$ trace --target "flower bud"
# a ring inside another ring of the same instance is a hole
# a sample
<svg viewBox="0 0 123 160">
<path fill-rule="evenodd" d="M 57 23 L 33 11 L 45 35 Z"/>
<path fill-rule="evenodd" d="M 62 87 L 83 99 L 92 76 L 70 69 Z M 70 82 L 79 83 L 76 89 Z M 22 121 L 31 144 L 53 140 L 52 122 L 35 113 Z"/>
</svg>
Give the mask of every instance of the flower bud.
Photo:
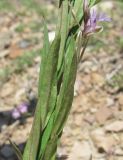
<svg viewBox="0 0 123 160">
<path fill-rule="evenodd" d="M 84 18 L 84 23 L 86 24 L 87 23 L 90 16 L 90 12 L 88 0 L 84 0 L 83 2 L 83 6 Z"/>
</svg>

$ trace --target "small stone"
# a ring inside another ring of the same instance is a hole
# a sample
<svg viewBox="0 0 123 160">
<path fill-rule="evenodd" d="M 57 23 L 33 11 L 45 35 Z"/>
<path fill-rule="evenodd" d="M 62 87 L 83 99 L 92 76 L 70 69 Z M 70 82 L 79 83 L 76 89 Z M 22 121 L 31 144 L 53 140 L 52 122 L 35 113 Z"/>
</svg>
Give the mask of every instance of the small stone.
<svg viewBox="0 0 123 160">
<path fill-rule="evenodd" d="M 91 125 L 95 122 L 95 118 L 94 115 L 90 114 L 91 115 L 87 115 L 84 117 L 84 121 L 85 121 Z"/>
<path fill-rule="evenodd" d="M 9 55 L 9 50 L 3 50 L 2 52 L 1 50 L 0 57 L 0 58 L 7 57 L 5 56 Z"/>
<path fill-rule="evenodd" d="M 86 141 L 82 141 L 84 142 L 79 143 L 81 142 L 76 142 L 73 147 L 69 157 L 68 156 L 68 160 L 90 160 L 92 153 L 89 143 Z"/>
<path fill-rule="evenodd" d="M 81 85 L 81 81 L 82 80 L 78 79 L 75 81 L 74 90 L 74 96 L 78 96 L 79 94 L 80 89 Z"/>
<path fill-rule="evenodd" d="M 107 101 L 107 102 L 106 106 L 109 107 L 114 105 L 114 100 L 113 99 L 108 97 L 106 101 Z"/>
<path fill-rule="evenodd" d="M 57 151 L 58 153 L 58 157 L 60 158 L 66 155 L 67 155 L 67 154 L 66 150 L 62 147 L 58 147 Z"/>
<path fill-rule="evenodd" d="M 123 107 L 123 94 L 120 94 L 118 97 L 118 101 L 121 106 Z"/>
<path fill-rule="evenodd" d="M 93 72 L 91 75 L 91 78 L 92 82 L 91 80 L 92 84 L 97 85 L 101 87 L 104 85 L 105 81 L 102 75 L 98 74 L 100 73 Z"/>
<path fill-rule="evenodd" d="M 76 115 L 75 116 L 74 121 L 75 125 L 80 126 L 82 125 L 82 117 L 78 114 Z"/>
<path fill-rule="evenodd" d="M 10 32 L 6 32 L 8 33 L 1 33 L 0 36 L 0 50 L 4 50 L 4 49 L 9 47 L 11 43 L 11 36 Z"/>
<path fill-rule="evenodd" d="M 97 108 L 90 108 L 90 112 L 93 114 L 97 112 Z"/>
<path fill-rule="evenodd" d="M 10 95 L 14 92 L 14 86 L 13 86 L 8 83 L 6 84 L 2 87 L 2 89 L 0 95 L 3 99 L 4 98 Z"/>
<path fill-rule="evenodd" d="M 115 155 L 119 156 L 123 156 L 123 149 L 119 148 L 118 147 L 115 151 Z"/>
<path fill-rule="evenodd" d="M 10 53 L 9 57 L 13 59 L 14 59 L 22 55 L 23 54 L 23 50 L 20 48 L 15 44 L 13 44 L 10 49 Z"/>
<path fill-rule="evenodd" d="M 116 141 L 115 141 L 114 137 L 109 135 L 110 136 L 107 136 L 102 128 L 98 128 L 100 129 L 97 129 L 91 132 L 91 136 L 93 141 L 95 145 L 98 149 L 100 151 L 101 149 L 101 152 L 107 152 L 108 153 L 113 150 L 114 146 L 116 145 Z"/>
<path fill-rule="evenodd" d="M 98 123 L 100 124 L 104 124 L 106 121 L 107 120 L 111 118 L 112 116 L 112 110 L 111 112 L 110 108 L 103 106 L 105 107 L 100 107 L 100 109 L 96 112 L 95 116 Z"/>
<path fill-rule="evenodd" d="M 8 146 L 4 146 L 1 150 L 1 154 L 6 158 L 7 158 L 11 157 L 14 153 L 12 148 Z"/>
<path fill-rule="evenodd" d="M 119 132 L 123 131 L 123 121 L 118 121 L 120 120 L 113 122 L 112 123 L 105 126 L 105 130 L 109 132 Z"/>
<path fill-rule="evenodd" d="M 18 42 L 18 46 L 22 49 L 25 49 L 31 46 L 31 42 L 28 40 L 20 40 L 22 41 Z"/>
</svg>

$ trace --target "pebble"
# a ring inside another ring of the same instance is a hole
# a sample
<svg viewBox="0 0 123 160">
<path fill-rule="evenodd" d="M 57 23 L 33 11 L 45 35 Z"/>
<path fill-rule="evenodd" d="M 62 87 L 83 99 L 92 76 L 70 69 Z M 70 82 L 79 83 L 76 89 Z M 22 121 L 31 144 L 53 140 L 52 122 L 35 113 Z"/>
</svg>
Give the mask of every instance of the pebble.
<svg viewBox="0 0 123 160">
<path fill-rule="evenodd" d="M 90 160 L 92 153 L 89 143 L 86 141 L 82 141 L 84 142 L 79 143 L 81 142 L 75 142 L 75 143 L 72 149 L 70 156 L 69 155 L 68 160 Z"/>
<path fill-rule="evenodd" d="M 1 154 L 6 158 L 7 158 L 11 157 L 14 153 L 13 149 L 12 148 L 8 146 L 4 146 L 1 150 Z"/>
<path fill-rule="evenodd" d="M 11 40 L 11 33 L 9 32 L 5 33 L 1 33 L 0 36 L 0 50 L 4 50 L 6 47 L 10 46 Z"/>
<path fill-rule="evenodd" d="M 31 43 L 27 40 L 21 40 L 18 44 L 18 45 L 21 49 L 25 49 L 31 46 Z"/>
</svg>

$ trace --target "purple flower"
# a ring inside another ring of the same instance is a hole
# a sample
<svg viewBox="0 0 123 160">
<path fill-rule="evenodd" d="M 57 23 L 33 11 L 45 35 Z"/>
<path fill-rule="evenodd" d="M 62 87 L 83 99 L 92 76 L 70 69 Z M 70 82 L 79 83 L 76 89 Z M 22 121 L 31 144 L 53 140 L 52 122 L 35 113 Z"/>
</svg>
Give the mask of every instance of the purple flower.
<svg viewBox="0 0 123 160">
<path fill-rule="evenodd" d="M 84 36 L 88 36 L 96 32 L 98 32 L 102 30 L 103 28 L 102 26 L 98 25 L 98 22 L 109 22 L 112 20 L 109 18 L 104 14 L 97 14 L 96 10 L 94 9 L 90 9 L 88 6 L 88 0 L 84 0 L 83 8 L 84 12 L 84 27 L 83 34 Z"/>
<path fill-rule="evenodd" d="M 25 103 L 22 104 L 18 106 L 14 109 L 13 109 L 12 113 L 12 117 L 15 119 L 17 119 L 21 117 L 21 115 L 28 112 L 28 105 Z"/>
<path fill-rule="evenodd" d="M 99 13 L 101 14 L 97 15 L 97 18 L 98 22 L 111 22 L 111 18 L 107 17 L 107 15 L 103 13 Z"/>
<path fill-rule="evenodd" d="M 21 115 L 17 108 L 15 108 L 12 112 L 12 116 L 15 120 L 16 119 L 20 118 Z"/>
<path fill-rule="evenodd" d="M 22 104 L 17 107 L 20 112 L 21 114 L 22 112 L 22 114 L 27 112 L 28 111 L 28 107 L 26 103 L 25 103 L 23 104 Z"/>
</svg>

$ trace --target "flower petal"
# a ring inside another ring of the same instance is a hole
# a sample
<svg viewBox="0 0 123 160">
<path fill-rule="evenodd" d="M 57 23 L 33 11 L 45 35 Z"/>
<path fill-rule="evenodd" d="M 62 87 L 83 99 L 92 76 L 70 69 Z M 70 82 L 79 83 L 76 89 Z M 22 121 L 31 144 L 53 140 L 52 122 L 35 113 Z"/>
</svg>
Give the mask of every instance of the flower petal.
<svg viewBox="0 0 123 160">
<path fill-rule="evenodd" d="M 100 22 L 110 22 L 111 20 L 112 19 L 108 17 L 103 13 L 101 14 L 99 14 L 97 18 L 97 21 Z"/>
<path fill-rule="evenodd" d="M 15 119 L 21 118 L 19 117 L 21 116 L 20 113 L 16 107 L 12 112 L 12 117 Z"/>
<path fill-rule="evenodd" d="M 28 111 L 28 107 L 26 103 L 25 103 L 23 104 L 22 104 L 17 107 L 21 114 L 22 113 L 26 113 Z"/>
<path fill-rule="evenodd" d="M 95 9 L 91 9 L 90 14 L 90 20 L 91 24 L 90 24 L 93 29 L 96 27 L 97 19 L 97 13 Z"/>
</svg>

